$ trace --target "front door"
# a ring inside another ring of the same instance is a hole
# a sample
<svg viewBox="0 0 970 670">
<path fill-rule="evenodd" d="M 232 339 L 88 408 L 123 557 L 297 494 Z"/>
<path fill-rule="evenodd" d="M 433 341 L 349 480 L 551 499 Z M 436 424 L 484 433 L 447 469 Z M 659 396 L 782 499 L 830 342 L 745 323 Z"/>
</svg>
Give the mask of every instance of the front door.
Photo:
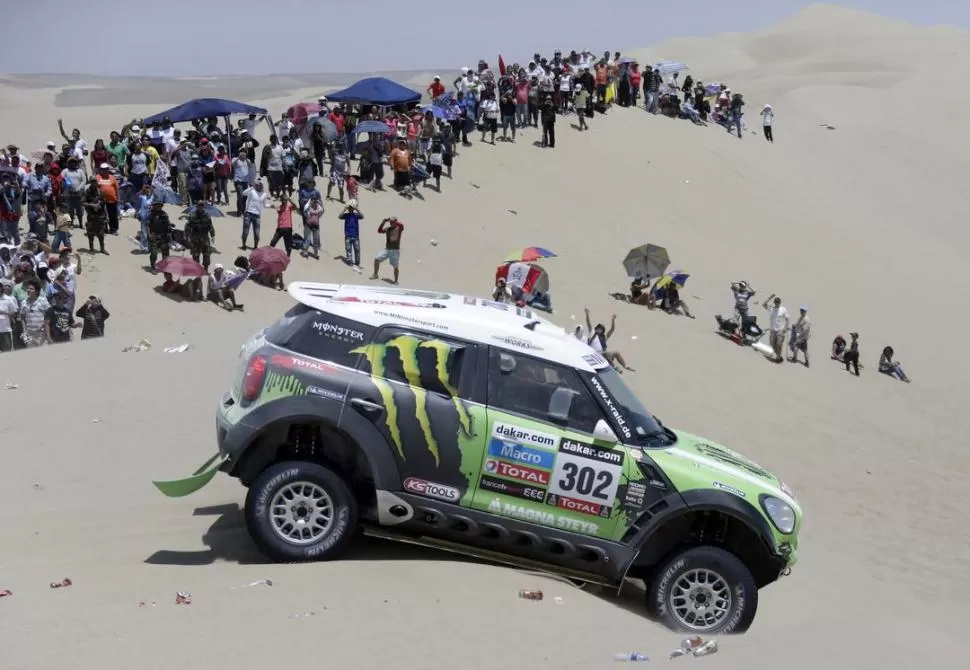
<svg viewBox="0 0 970 670">
<path fill-rule="evenodd" d="M 488 370 L 488 445 L 484 456 L 473 507 L 499 515 L 605 539 L 613 539 L 619 516 L 616 504 L 628 458 L 625 446 L 599 442 L 592 434 L 596 422 L 604 415 L 574 371 L 552 363 L 498 348 L 490 348 Z"/>
<path fill-rule="evenodd" d="M 397 460 L 402 477 L 402 488 L 408 492 L 447 502 L 469 504 L 485 447 L 485 413 L 482 407 L 471 402 L 475 381 L 477 345 L 401 327 L 386 327 L 378 331 L 373 340 L 355 351 L 360 357 L 357 379 L 349 386 L 347 411 L 357 411 L 376 423 Z"/>
</svg>

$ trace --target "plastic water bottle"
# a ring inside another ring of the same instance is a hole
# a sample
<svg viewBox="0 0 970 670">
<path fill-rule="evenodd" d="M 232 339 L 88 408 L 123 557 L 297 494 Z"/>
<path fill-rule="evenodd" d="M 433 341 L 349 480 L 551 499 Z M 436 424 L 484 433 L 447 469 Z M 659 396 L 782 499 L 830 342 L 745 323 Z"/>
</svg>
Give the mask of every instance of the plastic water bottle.
<svg viewBox="0 0 970 670">
<path fill-rule="evenodd" d="M 623 652 L 615 655 L 615 661 L 622 662 L 646 662 L 650 660 L 648 656 L 637 652 Z"/>
</svg>

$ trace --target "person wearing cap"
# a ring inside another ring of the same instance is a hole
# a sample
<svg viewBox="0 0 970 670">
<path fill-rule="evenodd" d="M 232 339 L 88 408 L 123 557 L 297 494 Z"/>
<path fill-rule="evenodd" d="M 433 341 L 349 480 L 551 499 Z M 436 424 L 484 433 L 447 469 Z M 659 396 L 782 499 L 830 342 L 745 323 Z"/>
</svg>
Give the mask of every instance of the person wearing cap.
<svg viewBox="0 0 970 670">
<path fill-rule="evenodd" d="M 69 342 L 71 340 L 72 330 L 81 327 L 81 323 L 75 321 L 72 311 L 67 305 L 66 296 L 63 291 L 59 290 L 53 293 L 49 301 L 50 305 L 45 315 L 46 327 L 48 340 L 52 344 Z"/>
<path fill-rule="evenodd" d="M 243 310 L 244 306 L 236 302 L 234 291 L 229 285 L 230 276 L 225 270 L 222 264 L 218 263 L 213 266 L 212 273 L 207 276 L 206 298 L 211 301 L 219 305 L 228 311 L 239 310 Z"/>
<path fill-rule="evenodd" d="M 547 98 L 543 101 L 540 113 L 543 133 L 541 147 L 555 148 L 556 137 L 555 136 L 556 112 L 551 98 Z"/>
<path fill-rule="evenodd" d="M 795 363 L 798 362 L 798 353 L 803 352 L 805 360 L 804 363 L 805 367 L 809 367 L 808 341 L 811 335 L 811 320 L 808 316 L 808 307 L 804 305 L 800 307 L 798 319 L 791 325 L 791 336 L 789 339 L 789 349 L 790 353 L 789 362 Z"/>
<path fill-rule="evenodd" d="M 393 284 L 397 284 L 399 280 L 400 247 L 404 226 L 395 215 L 383 220 L 380 224 L 377 232 L 386 235 L 385 248 L 374 258 L 373 273 L 370 279 L 375 280 L 379 278 L 379 271 L 381 263 L 387 259 L 393 270 Z"/>
<path fill-rule="evenodd" d="M 578 80 L 574 87 L 573 100 L 573 104 L 577 115 L 579 131 L 583 131 L 588 130 L 587 118 L 591 100 L 590 95 L 585 87 Z"/>
<path fill-rule="evenodd" d="M 773 122 L 774 114 L 772 106 L 769 104 L 765 104 L 761 112 L 763 124 L 763 133 L 765 138 L 769 143 L 773 143 Z"/>
<path fill-rule="evenodd" d="M 120 188 L 117 180 L 111 173 L 111 167 L 107 162 L 99 163 L 95 178 L 101 193 L 107 215 L 107 231 L 113 235 L 117 235 L 119 231 L 119 210 Z"/>
<path fill-rule="evenodd" d="M 782 304 L 781 298 L 772 293 L 764 303 L 765 309 L 768 313 L 770 344 L 774 354 L 774 358 L 775 362 L 782 362 L 784 358 L 782 353 L 784 348 L 785 338 L 790 328 L 790 319 L 788 311 Z"/>
<path fill-rule="evenodd" d="M 152 273 L 157 274 L 156 264 L 159 254 L 163 259 L 169 257 L 170 253 L 171 234 L 174 227 L 163 207 L 163 202 L 154 201 L 152 205 L 147 224 L 148 233 L 149 260 Z"/>
<path fill-rule="evenodd" d="M 440 76 L 434 76 L 432 81 L 427 88 L 426 92 L 432 100 L 437 98 L 444 94 L 445 88 L 441 81 Z"/>
</svg>

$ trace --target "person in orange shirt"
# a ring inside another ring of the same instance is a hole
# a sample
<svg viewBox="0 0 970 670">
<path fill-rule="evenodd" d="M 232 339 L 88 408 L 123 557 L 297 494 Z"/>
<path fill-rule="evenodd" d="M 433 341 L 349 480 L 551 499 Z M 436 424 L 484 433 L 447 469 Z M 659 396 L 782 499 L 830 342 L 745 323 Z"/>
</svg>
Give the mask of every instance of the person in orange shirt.
<svg viewBox="0 0 970 670">
<path fill-rule="evenodd" d="M 607 65 L 602 61 L 595 66 L 595 78 L 597 102 L 602 103 L 606 103 L 607 73 Z"/>
<path fill-rule="evenodd" d="M 405 141 L 402 140 L 398 142 L 397 147 L 391 151 L 389 160 L 391 168 L 394 173 L 394 187 L 400 194 L 406 194 L 411 184 L 410 169 L 412 162 L 412 156 Z"/>
<path fill-rule="evenodd" d="M 107 163 L 101 163 L 98 168 L 98 173 L 96 176 L 97 183 L 108 215 L 108 232 L 113 235 L 118 235 L 119 227 L 119 185 L 117 179 L 110 173 L 110 165 Z"/>
</svg>

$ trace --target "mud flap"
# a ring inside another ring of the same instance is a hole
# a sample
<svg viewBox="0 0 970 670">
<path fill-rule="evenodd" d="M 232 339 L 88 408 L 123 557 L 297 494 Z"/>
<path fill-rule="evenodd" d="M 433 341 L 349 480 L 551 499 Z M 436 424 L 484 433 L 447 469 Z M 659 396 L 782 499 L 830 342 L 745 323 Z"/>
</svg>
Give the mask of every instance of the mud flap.
<svg viewBox="0 0 970 670">
<path fill-rule="evenodd" d="M 222 454 L 216 454 L 187 478 L 164 481 L 153 481 L 153 483 L 160 492 L 166 496 L 174 498 L 187 496 L 199 490 L 210 482 L 229 456 Z"/>
</svg>

